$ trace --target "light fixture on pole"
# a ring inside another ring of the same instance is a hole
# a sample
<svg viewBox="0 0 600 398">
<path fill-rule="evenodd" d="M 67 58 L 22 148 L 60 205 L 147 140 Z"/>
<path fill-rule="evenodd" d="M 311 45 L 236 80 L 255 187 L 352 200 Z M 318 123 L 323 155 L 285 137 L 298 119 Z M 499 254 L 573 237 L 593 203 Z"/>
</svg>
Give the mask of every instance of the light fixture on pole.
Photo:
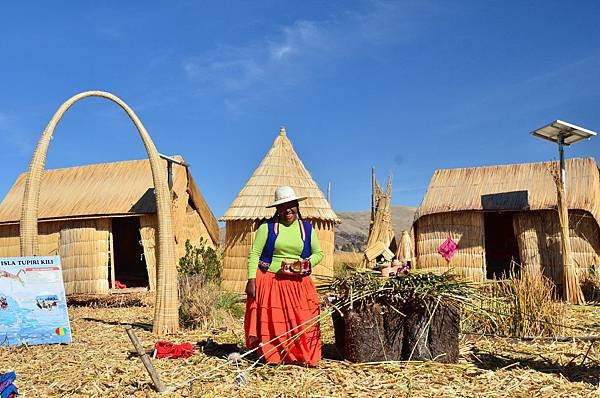
<svg viewBox="0 0 600 398">
<path fill-rule="evenodd" d="M 557 120 L 549 124 L 530 133 L 537 137 L 545 139 L 554 142 L 558 144 L 559 151 L 560 167 L 561 173 L 560 177 L 562 182 L 563 190 L 566 194 L 566 182 L 564 158 L 564 146 L 568 146 L 582 140 L 590 138 L 598 134 L 595 132 L 569 123 L 559 120 Z"/>
<path fill-rule="evenodd" d="M 566 177 L 564 155 L 564 146 L 568 146 L 584 139 L 589 139 L 597 134 L 594 132 L 578 126 L 558 120 L 532 132 L 531 135 L 558 143 L 560 170 L 556 186 L 557 192 L 558 212 L 560 225 L 564 283 L 563 284 L 563 295 L 566 301 L 573 304 L 584 304 L 585 300 L 579 284 L 578 276 L 572 258 L 569 231 L 568 207 L 566 199 Z"/>
</svg>

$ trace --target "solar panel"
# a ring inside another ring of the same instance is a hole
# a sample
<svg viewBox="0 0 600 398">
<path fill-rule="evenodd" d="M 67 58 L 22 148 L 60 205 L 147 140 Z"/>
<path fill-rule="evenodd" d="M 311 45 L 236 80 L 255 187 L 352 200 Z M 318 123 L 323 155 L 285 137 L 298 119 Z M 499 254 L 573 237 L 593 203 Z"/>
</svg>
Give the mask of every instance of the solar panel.
<svg viewBox="0 0 600 398">
<path fill-rule="evenodd" d="M 530 133 L 533 135 L 553 142 L 558 143 L 559 138 L 562 134 L 564 141 L 564 145 L 567 146 L 584 139 L 588 139 L 598 134 L 593 131 L 569 123 L 559 120 L 557 120 L 549 124 Z"/>
</svg>

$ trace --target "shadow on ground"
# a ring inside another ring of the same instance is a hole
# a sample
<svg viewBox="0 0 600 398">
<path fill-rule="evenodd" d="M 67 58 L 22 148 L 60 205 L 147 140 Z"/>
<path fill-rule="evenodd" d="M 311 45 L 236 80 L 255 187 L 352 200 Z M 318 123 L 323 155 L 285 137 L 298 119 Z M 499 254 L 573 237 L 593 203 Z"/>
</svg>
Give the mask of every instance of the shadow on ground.
<svg viewBox="0 0 600 398">
<path fill-rule="evenodd" d="M 108 321 L 101 319 L 88 317 L 84 317 L 80 320 L 105 324 L 117 326 L 130 326 L 136 329 L 141 329 L 147 331 L 152 331 L 152 324 L 148 323 L 135 322 L 131 323 L 125 323 L 114 321 Z"/>
<path fill-rule="evenodd" d="M 323 359 L 334 360 L 338 360 L 340 361 L 344 359 L 342 355 L 337 348 L 335 344 L 331 343 L 327 343 L 329 344 L 323 344 L 322 351 L 322 357 Z"/>
<path fill-rule="evenodd" d="M 567 364 L 561 364 L 553 360 L 545 358 L 524 358 L 516 355 L 514 356 L 509 353 L 505 354 L 493 354 L 487 351 L 481 350 L 474 348 L 473 353 L 474 358 L 473 363 L 478 367 L 482 369 L 496 371 L 505 368 L 514 368 L 531 369 L 543 373 L 560 375 L 572 382 L 584 382 L 592 385 L 597 386 L 600 380 L 600 364 L 596 363 L 585 363 L 586 357 L 582 354 L 575 356 Z"/>
<path fill-rule="evenodd" d="M 206 355 L 222 359 L 226 359 L 232 354 L 238 353 L 243 354 L 245 350 L 244 350 L 235 343 L 218 343 L 213 340 L 209 338 L 208 339 L 200 341 L 196 343 L 196 349 Z M 251 354 L 246 357 L 249 361 L 257 358 Z"/>
</svg>

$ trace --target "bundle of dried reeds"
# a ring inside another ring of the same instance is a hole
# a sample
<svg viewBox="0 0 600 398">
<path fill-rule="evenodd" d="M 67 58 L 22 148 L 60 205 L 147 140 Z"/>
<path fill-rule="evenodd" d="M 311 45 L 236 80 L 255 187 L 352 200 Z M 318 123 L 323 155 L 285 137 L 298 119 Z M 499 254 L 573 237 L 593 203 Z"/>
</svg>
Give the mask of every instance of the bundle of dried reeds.
<svg viewBox="0 0 600 398">
<path fill-rule="evenodd" d="M 390 175 L 388 179 L 387 189 L 384 194 L 374 176 L 373 187 L 373 198 L 376 206 L 372 209 L 371 222 L 368 239 L 365 247 L 363 267 L 372 268 L 375 262 L 376 257 L 383 253 L 384 258 L 388 252 L 388 260 L 391 260 L 390 256 L 394 255 L 389 249 L 394 237 L 394 233 L 391 216 L 390 205 L 392 189 L 392 179 Z"/>
<path fill-rule="evenodd" d="M 471 301 L 473 297 L 479 294 L 472 283 L 461 279 L 450 273 L 439 274 L 420 272 L 415 272 L 408 275 L 389 278 L 382 277 L 380 272 L 366 270 L 364 271 L 354 271 L 333 279 L 330 283 L 324 285 L 319 288 L 321 292 L 335 295 L 342 302 L 347 302 L 353 306 L 375 303 L 396 306 L 409 304 L 418 307 L 427 306 L 433 303 L 441 303 L 454 306 Z"/>
<path fill-rule="evenodd" d="M 585 304 L 585 300 L 579 283 L 579 279 L 574 265 L 571 248 L 571 244 L 569 234 L 569 219 L 562 177 L 562 173 L 555 168 L 551 169 L 557 192 L 557 198 L 561 236 L 561 244 L 563 263 L 563 274 L 564 278 L 563 291 L 564 299 L 568 302 L 574 304 Z"/>
<path fill-rule="evenodd" d="M 514 337 L 533 336 L 559 336 L 564 333 L 566 321 L 566 309 L 563 303 L 555 301 L 556 289 L 552 281 L 542 275 L 541 270 L 534 268 L 522 268 L 519 273 L 515 264 L 505 280 L 491 282 L 482 287 L 483 292 L 479 297 L 479 311 L 473 311 L 468 307 L 464 317 L 463 326 L 464 330 L 469 333 L 483 333 Z"/>
</svg>

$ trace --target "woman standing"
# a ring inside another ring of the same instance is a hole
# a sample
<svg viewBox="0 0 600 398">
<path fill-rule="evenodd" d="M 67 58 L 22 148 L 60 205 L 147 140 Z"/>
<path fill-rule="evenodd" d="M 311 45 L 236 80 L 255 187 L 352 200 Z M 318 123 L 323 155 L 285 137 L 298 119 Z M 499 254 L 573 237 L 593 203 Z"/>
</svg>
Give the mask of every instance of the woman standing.
<svg viewBox="0 0 600 398">
<path fill-rule="evenodd" d="M 253 245 L 248 258 L 248 281 L 246 287 L 247 300 L 244 326 L 247 348 L 259 348 L 259 354 L 268 363 L 294 363 L 314 366 L 321 358 L 321 339 L 319 321 L 319 299 L 314 285 L 310 277 L 311 267 L 315 266 L 322 260 L 323 256 L 318 237 L 311 224 L 301 218 L 298 202 L 307 198 L 297 196 L 290 186 L 281 186 L 276 189 L 274 202 L 266 207 L 277 207 L 274 217 L 262 224 L 257 231 Z"/>
</svg>

